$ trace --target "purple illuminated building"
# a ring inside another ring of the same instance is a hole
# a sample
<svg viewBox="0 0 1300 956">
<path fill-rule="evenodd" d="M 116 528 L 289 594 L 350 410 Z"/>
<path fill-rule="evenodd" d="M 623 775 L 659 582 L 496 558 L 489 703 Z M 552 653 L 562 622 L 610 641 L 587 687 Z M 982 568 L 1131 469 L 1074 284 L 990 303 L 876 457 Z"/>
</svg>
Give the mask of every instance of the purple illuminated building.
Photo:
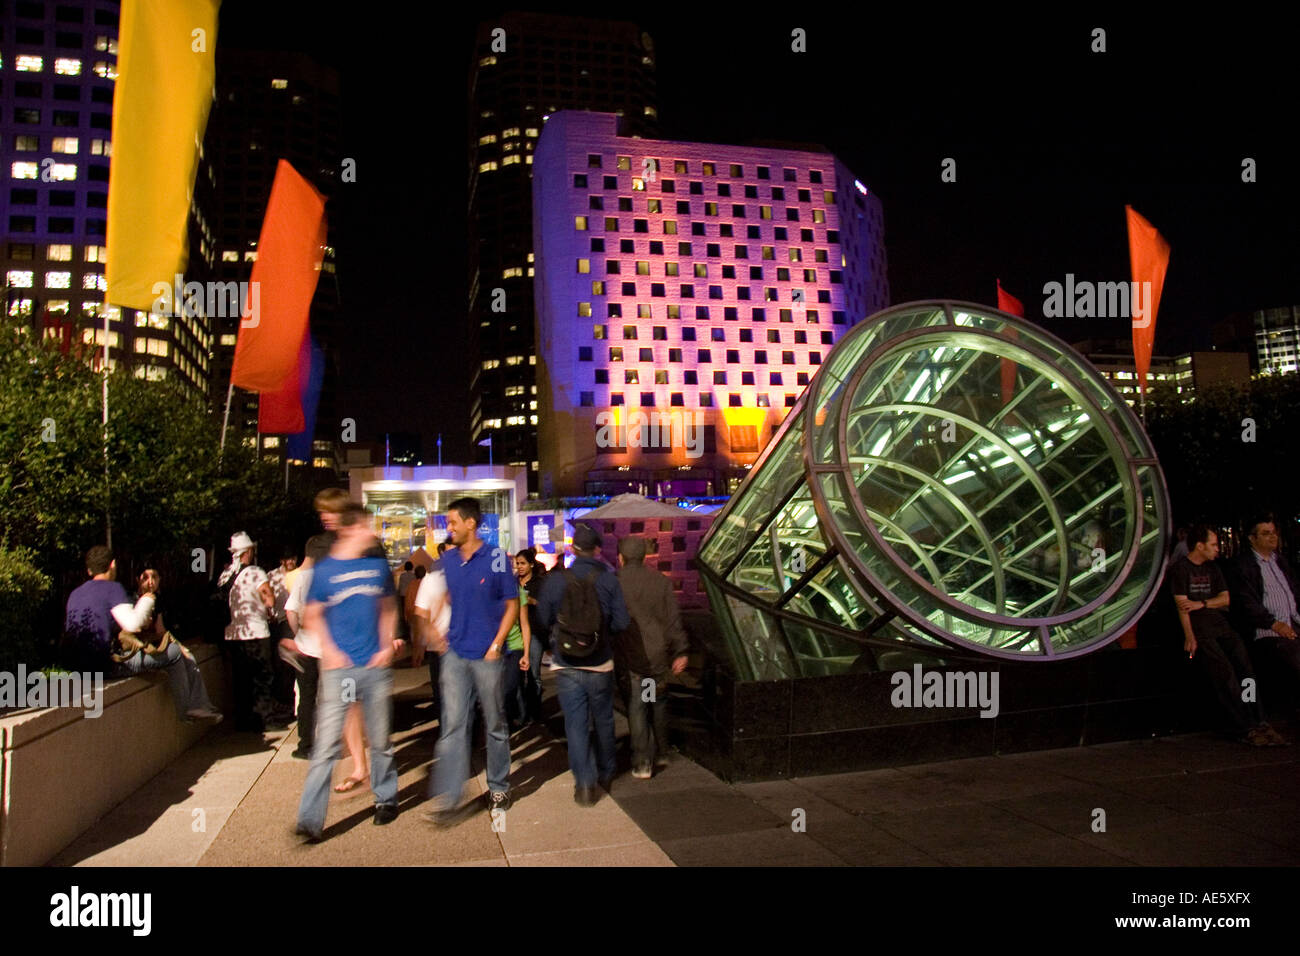
<svg viewBox="0 0 1300 956">
<path fill-rule="evenodd" d="M 608 495 L 630 491 L 662 497 L 727 495 L 734 491 L 839 337 L 856 322 L 889 304 L 881 204 L 835 156 L 823 151 L 664 141 L 620 136 L 616 115 L 561 111 L 546 121 L 535 152 L 533 197 L 541 492 L 543 496 Z"/>
</svg>

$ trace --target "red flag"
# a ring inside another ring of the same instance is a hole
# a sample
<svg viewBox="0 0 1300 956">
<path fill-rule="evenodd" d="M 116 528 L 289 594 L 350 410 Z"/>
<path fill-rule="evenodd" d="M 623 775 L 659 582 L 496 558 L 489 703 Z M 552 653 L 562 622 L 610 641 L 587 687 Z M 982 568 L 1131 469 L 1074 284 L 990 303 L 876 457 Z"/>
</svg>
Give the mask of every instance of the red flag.
<svg viewBox="0 0 1300 956">
<path fill-rule="evenodd" d="M 305 423 L 302 400 L 305 387 L 308 383 L 310 375 L 310 335 L 304 335 L 299 352 L 299 359 L 294 371 L 286 381 L 283 388 L 262 393 L 259 400 L 258 431 L 265 434 L 296 434 L 304 429 Z"/>
<path fill-rule="evenodd" d="M 1133 348 L 1139 388 L 1144 397 L 1153 344 L 1159 302 L 1170 257 L 1170 246 L 1152 224 L 1126 204 L 1127 231 L 1129 240 L 1131 271 L 1133 283 L 1131 301 Z M 1138 309 L 1141 302 L 1145 302 L 1145 309 Z"/>
<path fill-rule="evenodd" d="M 1017 364 L 1011 360 L 1003 358 L 1001 362 L 1001 390 L 1002 406 L 1008 404 L 1014 392 L 1017 369 Z M 1000 278 L 997 282 L 998 308 L 1002 311 L 1024 318 L 1024 305 L 1016 298 L 1007 292 L 1000 286 Z M 1009 339 L 1018 339 L 1018 331 L 1010 328 L 1006 330 Z"/>
<path fill-rule="evenodd" d="M 279 160 L 263 224 L 232 365 L 231 382 L 236 386 L 262 393 L 295 387 L 303 342 L 307 332 L 310 306 L 319 277 L 326 235 L 325 198 L 285 160 Z"/>
</svg>

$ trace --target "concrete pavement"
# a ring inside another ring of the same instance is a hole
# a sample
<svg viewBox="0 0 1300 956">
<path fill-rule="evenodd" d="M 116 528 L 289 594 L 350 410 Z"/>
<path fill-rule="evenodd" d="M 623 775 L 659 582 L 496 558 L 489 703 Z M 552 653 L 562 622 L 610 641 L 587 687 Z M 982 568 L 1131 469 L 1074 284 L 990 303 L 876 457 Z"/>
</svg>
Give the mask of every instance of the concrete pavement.
<svg viewBox="0 0 1300 956">
<path fill-rule="evenodd" d="M 1300 765 L 1296 748 L 1254 749 L 1207 733 L 751 784 L 728 785 L 679 754 L 649 782 L 622 773 L 594 809 L 575 806 L 560 722 L 519 732 L 512 738 L 514 802 L 500 833 L 482 808 L 453 830 L 435 830 L 421 820 L 436 731 L 423 670 L 396 671 L 395 722 L 401 816 L 387 827 L 373 827 L 369 790 L 332 795 L 324 843 L 308 846 L 291 833 L 308 763 L 290 758 L 297 731 L 263 736 L 215 731 L 51 862 L 61 865 L 704 865 L 1263 866 L 1300 864 Z M 485 791 L 480 742 L 466 798 Z M 336 783 L 349 769 L 346 758 L 336 768 Z M 553 689 L 548 686 L 548 707 L 554 716 Z"/>
</svg>

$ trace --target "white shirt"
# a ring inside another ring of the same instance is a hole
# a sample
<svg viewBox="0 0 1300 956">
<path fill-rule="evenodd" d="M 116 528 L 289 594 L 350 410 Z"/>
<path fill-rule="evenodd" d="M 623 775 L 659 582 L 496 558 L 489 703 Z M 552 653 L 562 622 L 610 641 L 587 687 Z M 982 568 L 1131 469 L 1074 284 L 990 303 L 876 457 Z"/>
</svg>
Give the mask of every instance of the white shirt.
<svg viewBox="0 0 1300 956">
<path fill-rule="evenodd" d="M 312 568 L 308 567 L 299 570 L 293 582 L 285 608 L 286 613 L 291 611 L 297 615 L 301 624 L 304 600 L 311 583 Z M 303 654 L 317 659 L 321 658 L 321 647 L 319 638 L 306 628 L 301 626 L 293 639 Z"/>
<path fill-rule="evenodd" d="M 415 607 L 420 610 L 429 611 L 447 594 L 445 575 L 439 568 L 426 574 L 420 581 L 415 602 Z M 450 626 L 451 610 L 449 602 L 443 608 L 436 623 L 436 627 L 440 634 L 445 635 Z"/>
<path fill-rule="evenodd" d="M 238 576 L 231 590 L 229 600 L 232 619 L 225 632 L 226 640 L 254 640 L 270 637 L 267 612 L 259 593 L 260 585 L 269 583 L 267 574 L 258 566 L 251 565 L 237 572 Z"/>
</svg>

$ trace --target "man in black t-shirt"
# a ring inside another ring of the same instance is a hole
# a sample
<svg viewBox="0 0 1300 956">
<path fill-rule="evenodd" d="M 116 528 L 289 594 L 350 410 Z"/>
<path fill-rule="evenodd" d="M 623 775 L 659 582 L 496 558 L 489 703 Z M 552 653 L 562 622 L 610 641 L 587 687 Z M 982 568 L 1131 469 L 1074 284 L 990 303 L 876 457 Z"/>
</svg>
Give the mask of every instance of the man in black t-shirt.
<svg viewBox="0 0 1300 956">
<path fill-rule="evenodd" d="M 1189 553 L 1170 565 L 1168 575 L 1184 636 L 1184 649 L 1210 679 L 1222 711 L 1236 737 L 1253 746 L 1285 746 L 1288 742 L 1265 722 L 1254 694 L 1245 694 L 1242 684 L 1248 678 L 1254 685 L 1254 674 L 1244 645 L 1232 627 L 1225 612 L 1231 602 L 1226 581 L 1215 561 L 1219 551 L 1217 534 L 1206 526 L 1196 526 L 1188 534 Z"/>
</svg>

